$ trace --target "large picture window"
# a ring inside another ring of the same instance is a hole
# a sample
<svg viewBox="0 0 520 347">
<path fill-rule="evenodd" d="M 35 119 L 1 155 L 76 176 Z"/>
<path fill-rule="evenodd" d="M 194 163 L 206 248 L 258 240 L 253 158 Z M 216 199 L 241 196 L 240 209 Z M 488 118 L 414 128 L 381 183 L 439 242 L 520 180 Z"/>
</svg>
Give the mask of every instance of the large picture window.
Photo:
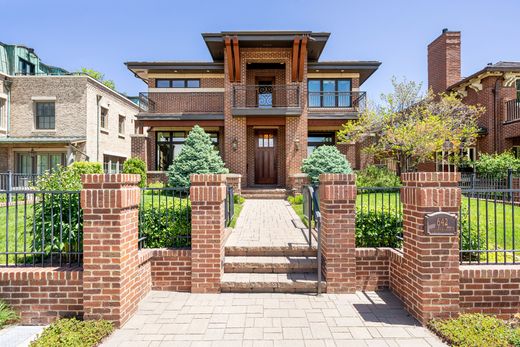
<svg viewBox="0 0 520 347">
<path fill-rule="evenodd" d="M 308 135 L 308 153 L 306 154 L 310 155 L 317 147 L 324 145 L 334 145 L 335 143 L 335 133 L 333 132 L 309 132 Z"/>
<path fill-rule="evenodd" d="M 185 142 L 188 135 L 189 131 L 162 131 L 156 133 L 156 151 L 157 155 L 156 160 L 156 170 L 161 171 L 166 171 L 173 162 L 175 158 L 180 152 Z M 211 138 L 217 150 L 218 150 L 219 141 L 218 132 L 207 132 Z"/>
<path fill-rule="evenodd" d="M 351 107 L 351 79 L 308 79 L 308 106 L 318 108 L 325 107 L 333 108 L 342 107 Z"/>
<path fill-rule="evenodd" d="M 36 118 L 35 125 L 36 129 L 55 129 L 55 102 L 36 102 Z"/>
<path fill-rule="evenodd" d="M 64 166 L 65 160 L 65 153 L 19 153 L 17 156 L 17 168 L 19 173 L 24 174 L 36 174 L 41 175 L 47 171 L 52 170 L 56 168 L 60 165 Z"/>
<path fill-rule="evenodd" d="M 200 88 L 200 80 L 198 79 L 157 79 L 156 82 L 156 88 Z"/>
</svg>

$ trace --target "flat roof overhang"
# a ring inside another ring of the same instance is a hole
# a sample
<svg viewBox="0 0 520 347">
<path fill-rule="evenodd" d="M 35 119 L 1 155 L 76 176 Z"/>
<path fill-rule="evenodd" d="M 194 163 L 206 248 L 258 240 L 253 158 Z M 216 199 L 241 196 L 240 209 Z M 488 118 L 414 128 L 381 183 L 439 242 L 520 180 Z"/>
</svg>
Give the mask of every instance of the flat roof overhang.
<svg viewBox="0 0 520 347">
<path fill-rule="evenodd" d="M 84 142 L 86 141 L 86 137 L 0 137 L 0 145 L 3 144 L 68 144 Z"/>
<path fill-rule="evenodd" d="M 358 72 L 360 75 L 360 85 L 364 83 L 379 67 L 382 63 L 378 61 L 324 61 L 322 62 L 316 62 L 308 63 L 307 68 L 308 72 Z"/>
<path fill-rule="evenodd" d="M 224 31 L 219 33 L 203 33 L 202 36 L 214 61 L 224 61 L 224 40 L 226 36 L 232 37 L 237 36 L 241 48 L 257 47 L 280 48 L 289 48 L 293 46 L 294 39 L 299 36 L 308 36 L 309 40 L 307 46 L 308 60 L 317 62 L 331 33 L 323 32 L 301 31 Z"/>
<path fill-rule="evenodd" d="M 142 62 L 135 61 L 124 63 L 131 72 L 137 77 L 147 83 L 148 73 L 174 72 L 217 73 L 224 73 L 224 64 L 217 62 L 208 62 L 174 61 L 152 61 Z"/>
<path fill-rule="evenodd" d="M 173 126 L 192 126 L 196 125 L 205 126 L 224 126 L 224 114 L 169 114 L 147 113 L 141 113 L 137 115 L 136 124 L 142 126 L 156 127 Z"/>
</svg>

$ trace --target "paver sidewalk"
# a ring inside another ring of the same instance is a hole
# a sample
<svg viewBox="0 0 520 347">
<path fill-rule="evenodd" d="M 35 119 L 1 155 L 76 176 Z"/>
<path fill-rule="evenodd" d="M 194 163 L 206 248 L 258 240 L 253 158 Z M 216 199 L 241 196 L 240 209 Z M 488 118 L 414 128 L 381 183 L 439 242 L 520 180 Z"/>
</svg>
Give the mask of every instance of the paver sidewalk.
<svg viewBox="0 0 520 347">
<path fill-rule="evenodd" d="M 123 328 L 117 330 L 102 346 L 223 346 L 227 347 L 238 346 L 410 346 L 414 347 L 429 346 L 444 346 L 440 340 L 419 324 L 404 311 L 400 302 L 390 292 L 359 292 L 355 294 L 325 294 L 321 296 L 288 294 L 198 294 L 151 291 L 140 304 L 138 311 Z"/>
</svg>

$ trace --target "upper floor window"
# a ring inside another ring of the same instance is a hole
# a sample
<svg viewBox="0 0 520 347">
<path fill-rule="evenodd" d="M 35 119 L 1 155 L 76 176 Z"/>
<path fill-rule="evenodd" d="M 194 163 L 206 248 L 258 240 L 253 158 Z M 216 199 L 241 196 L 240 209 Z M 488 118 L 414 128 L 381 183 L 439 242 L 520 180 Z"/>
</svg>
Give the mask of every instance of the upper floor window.
<svg viewBox="0 0 520 347">
<path fill-rule="evenodd" d="M 520 101 L 520 80 L 519 78 L 516 82 L 516 98 L 519 103 Z"/>
<path fill-rule="evenodd" d="M 351 107 L 351 79 L 308 79 L 308 103 L 309 107 Z"/>
<path fill-rule="evenodd" d="M 159 88 L 200 88 L 200 80 L 198 79 L 157 79 L 156 82 L 156 87 Z"/>
<path fill-rule="evenodd" d="M 121 115 L 119 115 L 118 130 L 118 131 L 120 135 L 124 135 L 125 131 L 125 125 L 126 117 Z"/>
<path fill-rule="evenodd" d="M 0 129 L 7 129 L 7 114 L 6 99 L 0 97 Z"/>
<path fill-rule="evenodd" d="M 34 75 L 35 73 L 35 65 L 25 60 L 20 58 L 19 60 L 20 72 L 21 74 L 26 75 Z"/>
<path fill-rule="evenodd" d="M 55 102 L 36 102 L 36 118 L 35 125 L 36 129 L 55 129 Z"/>
<path fill-rule="evenodd" d="M 108 109 L 103 107 L 101 107 L 100 114 L 100 127 L 104 129 L 107 129 L 108 127 Z"/>
</svg>

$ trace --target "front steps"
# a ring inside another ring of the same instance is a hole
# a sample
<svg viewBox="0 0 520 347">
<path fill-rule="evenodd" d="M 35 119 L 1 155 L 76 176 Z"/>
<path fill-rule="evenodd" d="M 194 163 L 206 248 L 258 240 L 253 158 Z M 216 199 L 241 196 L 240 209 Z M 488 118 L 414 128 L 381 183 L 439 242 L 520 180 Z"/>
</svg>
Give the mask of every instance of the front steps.
<svg viewBox="0 0 520 347">
<path fill-rule="evenodd" d="M 248 292 L 271 293 L 277 292 L 284 293 L 317 293 L 317 267 L 316 248 L 302 247 L 225 247 L 224 274 L 221 281 L 221 292 Z M 326 288 L 326 282 L 321 283 L 322 293 Z"/>
<path fill-rule="evenodd" d="M 243 188 L 240 195 L 246 199 L 285 199 L 287 195 L 286 189 L 280 188 Z"/>
</svg>

